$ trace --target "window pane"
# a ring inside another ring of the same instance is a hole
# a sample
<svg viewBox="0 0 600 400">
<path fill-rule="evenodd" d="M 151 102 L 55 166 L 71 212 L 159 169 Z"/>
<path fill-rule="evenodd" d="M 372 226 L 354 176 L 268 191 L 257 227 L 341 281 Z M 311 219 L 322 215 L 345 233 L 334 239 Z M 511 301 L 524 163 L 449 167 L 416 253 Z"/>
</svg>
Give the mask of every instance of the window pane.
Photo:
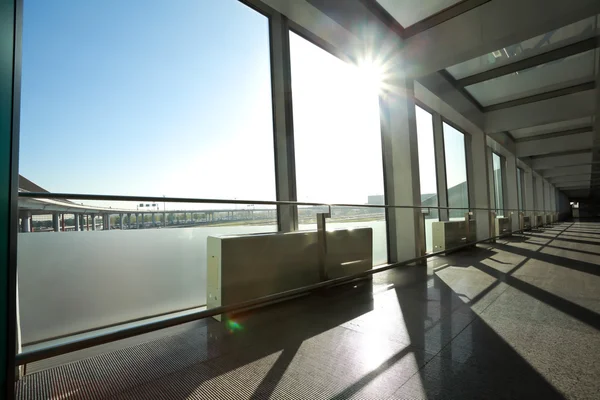
<svg viewBox="0 0 600 400">
<path fill-rule="evenodd" d="M 417 106 L 416 107 L 416 120 L 418 144 L 418 152 L 421 194 L 421 204 L 427 206 L 437 206 L 438 202 L 436 166 L 434 140 L 433 123 L 432 115 L 428 112 Z M 428 252 L 432 250 L 432 223 L 439 220 L 439 213 L 437 209 L 432 209 L 429 214 L 425 216 L 426 248 Z"/>
<path fill-rule="evenodd" d="M 235 0 L 122 1 L 114 0 L 24 0 L 21 109 L 20 172 L 34 183 L 22 179 L 20 184 L 56 192 L 238 199 L 275 200 L 275 184 L 270 72 L 269 22 L 265 16 Z M 19 235 L 18 258 L 21 332 L 24 344 L 148 317 L 206 305 L 206 259 L 207 235 L 276 231 L 274 207 L 223 204 L 86 202 L 84 208 L 65 201 L 50 202 L 36 201 L 26 203 L 35 211 L 21 209 L 21 225 L 24 232 L 65 231 L 55 234 L 24 233 Z M 49 203 L 57 211 L 54 215 L 44 207 Z"/>
<path fill-rule="evenodd" d="M 294 126 L 294 138 L 298 200 L 304 201 L 363 204 L 367 203 L 382 204 L 384 191 L 378 89 L 364 72 L 356 67 L 346 63 L 294 33 L 290 33 L 290 41 Z M 373 228 L 374 250 L 374 264 L 387 263 L 385 216 L 383 209 L 363 208 L 356 209 L 347 216 L 348 210 L 333 210 L 331 226 L 345 227 L 368 226 Z M 303 215 L 311 215 L 310 211 L 300 210 L 300 222 L 303 229 L 315 227 L 312 219 L 304 219 Z M 341 222 L 342 218 L 350 222 Z"/>
<path fill-rule="evenodd" d="M 267 18 L 237 1 L 210 0 L 154 1 L 149 5 L 144 1 L 65 1 L 30 0 L 26 2 L 24 12 L 20 173 L 50 191 L 194 197 L 264 199 L 275 200 L 275 192 L 268 25 Z M 215 36 L 215 29 L 224 23 L 232 27 Z"/>
<path fill-rule="evenodd" d="M 500 156 L 495 153 L 492 153 L 493 169 L 494 188 L 495 198 L 495 205 L 497 216 L 502 217 L 504 216 L 503 195 L 502 169 L 502 161 Z"/>
<path fill-rule="evenodd" d="M 465 146 L 464 134 L 446 123 L 443 123 L 444 142 L 444 146 L 446 166 L 447 181 L 448 201 L 449 207 L 454 207 L 459 209 L 450 210 L 450 219 L 462 219 L 469 208 L 468 189 Z"/>
</svg>

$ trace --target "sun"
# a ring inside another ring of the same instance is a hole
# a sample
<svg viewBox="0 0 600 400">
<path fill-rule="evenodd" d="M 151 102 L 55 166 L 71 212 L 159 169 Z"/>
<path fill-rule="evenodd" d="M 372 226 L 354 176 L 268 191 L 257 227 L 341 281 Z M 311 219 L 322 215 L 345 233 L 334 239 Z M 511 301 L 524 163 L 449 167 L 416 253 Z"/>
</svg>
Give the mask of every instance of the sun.
<svg viewBox="0 0 600 400">
<path fill-rule="evenodd" d="M 384 91 L 386 75 L 382 65 L 375 60 L 363 58 L 357 64 L 360 82 L 364 87 L 365 90 L 374 91 L 380 94 Z"/>
</svg>

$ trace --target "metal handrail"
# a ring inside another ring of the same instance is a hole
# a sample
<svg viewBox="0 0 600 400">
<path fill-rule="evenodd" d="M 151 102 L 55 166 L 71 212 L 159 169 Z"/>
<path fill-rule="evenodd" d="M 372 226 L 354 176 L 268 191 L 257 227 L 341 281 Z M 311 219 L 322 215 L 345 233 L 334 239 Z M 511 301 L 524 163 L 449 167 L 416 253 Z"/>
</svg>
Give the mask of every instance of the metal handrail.
<svg viewBox="0 0 600 400">
<path fill-rule="evenodd" d="M 50 199 L 104 201 L 158 202 L 181 203 L 229 204 L 245 204 L 285 206 L 313 206 L 336 207 L 372 208 L 412 209 L 462 210 L 477 211 L 497 211 L 501 210 L 511 212 L 557 212 L 549 210 L 526 210 L 503 208 L 459 207 L 428 206 L 420 205 L 386 205 L 339 203 L 310 202 L 257 200 L 219 199 L 176 197 L 142 196 L 104 195 L 92 194 L 37 192 L 19 192 L 18 196 L 24 198 Z M 185 210 L 173 210 L 172 212 Z M 162 212 L 169 212 L 167 209 Z"/>
<path fill-rule="evenodd" d="M 15 365 L 21 365 L 118 340 L 221 314 L 246 310 L 270 304 L 272 302 L 291 298 L 320 289 L 350 282 L 398 267 L 407 265 L 433 257 L 472 246 L 476 244 L 498 239 L 524 230 L 517 230 L 512 232 L 464 244 L 453 248 L 431 253 L 400 262 L 380 266 L 367 271 L 343 277 L 332 279 L 303 287 L 274 294 L 232 305 L 219 307 L 156 321 L 142 323 L 129 327 L 117 329 L 108 333 L 99 334 L 51 346 L 26 351 L 15 355 Z M 408 209 L 481 210 L 487 211 L 500 210 L 489 208 L 471 208 L 428 206 L 405 206 L 306 202 L 286 201 L 264 201 L 242 200 L 210 199 L 138 196 L 97 195 L 91 194 L 49 193 L 20 192 L 19 197 L 30 198 L 63 199 L 118 201 L 171 202 L 188 203 L 235 204 L 286 205 L 296 206 L 300 205 L 313 206 L 340 207 Z M 505 211 L 516 211 L 508 209 L 501 209 Z M 537 210 L 531 212 L 547 212 Z"/>
</svg>

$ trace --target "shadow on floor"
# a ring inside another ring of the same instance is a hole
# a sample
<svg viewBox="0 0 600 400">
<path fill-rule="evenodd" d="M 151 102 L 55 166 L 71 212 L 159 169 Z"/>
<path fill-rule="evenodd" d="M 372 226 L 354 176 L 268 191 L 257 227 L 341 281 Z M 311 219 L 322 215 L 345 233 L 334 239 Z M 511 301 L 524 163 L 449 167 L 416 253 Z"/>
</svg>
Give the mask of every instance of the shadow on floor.
<svg viewBox="0 0 600 400">
<path fill-rule="evenodd" d="M 69 395 L 68 399 L 107 398 L 137 399 L 236 398 L 337 398 L 407 398 L 448 399 L 487 398 L 560 399 L 565 398 L 471 308 L 494 299 L 501 294 L 502 283 L 515 288 L 597 329 L 600 325 L 599 315 L 510 275 L 532 257 L 577 270 L 592 271 L 589 264 L 527 250 L 496 242 L 495 247 L 527 258 L 505 273 L 482 262 L 491 259 L 503 265 L 495 251 L 481 248 L 455 253 L 443 259 L 453 266 L 477 269 L 496 280 L 472 298 L 454 290 L 439 277 L 418 266 L 400 268 L 377 275 L 374 279 L 321 291 L 308 296 L 247 313 L 231 316 L 227 323 L 211 320 L 196 321 L 195 329 L 112 353 L 80 361 L 28 376 L 17 384 L 18 399 L 35 399 Z M 509 242 L 522 240 L 514 236 Z"/>
</svg>

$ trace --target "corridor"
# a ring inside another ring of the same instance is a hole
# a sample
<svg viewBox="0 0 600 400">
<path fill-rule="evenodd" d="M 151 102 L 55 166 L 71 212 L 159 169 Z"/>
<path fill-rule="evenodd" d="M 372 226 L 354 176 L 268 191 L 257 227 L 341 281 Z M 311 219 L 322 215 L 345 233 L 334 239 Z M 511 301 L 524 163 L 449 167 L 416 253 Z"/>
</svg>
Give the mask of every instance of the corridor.
<svg viewBox="0 0 600 400">
<path fill-rule="evenodd" d="M 123 341 L 27 366 L 28 374 L 16 384 L 17 399 L 237 399 L 241 398 L 368 399 L 566 398 L 593 399 L 600 390 L 598 353 L 600 349 L 600 222 L 566 222 L 430 261 L 427 268 L 420 266 L 405 267 L 374 275 L 373 280 L 326 290 L 297 299 L 233 317 L 226 323 L 204 320 Z"/>
</svg>

